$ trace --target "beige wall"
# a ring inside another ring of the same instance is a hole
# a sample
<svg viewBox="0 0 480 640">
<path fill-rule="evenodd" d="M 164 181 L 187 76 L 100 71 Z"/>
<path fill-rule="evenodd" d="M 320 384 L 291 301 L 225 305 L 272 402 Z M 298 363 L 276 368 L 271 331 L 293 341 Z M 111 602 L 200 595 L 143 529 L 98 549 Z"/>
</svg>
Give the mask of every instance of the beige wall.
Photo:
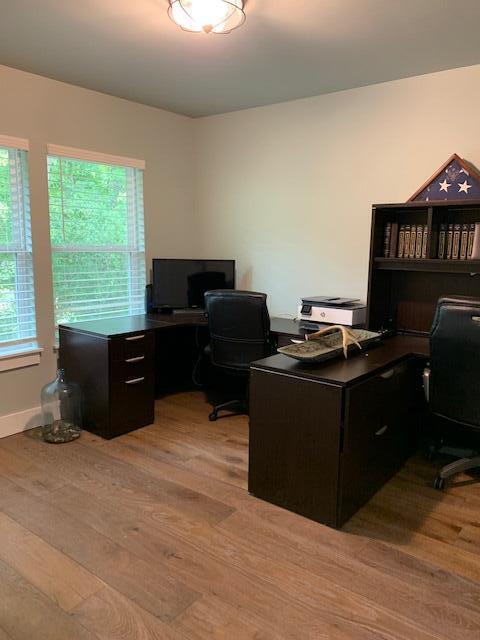
<svg viewBox="0 0 480 640">
<path fill-rule="evenodd" d="M 236 257 L 238 285 L 268 292 L 271 313 L 294 314 L 299 297 L 307 295 L 341 295 L 366 297 L 371 203 L 404 201 L 454 152 L 480 166 L 480 120 L 477 113 L 480 100 L 480 65 L 297 101 L 206 118 L 195 122 L 196 177 L 196 218 L 203 254 L 210 257 Z"/>
<path fill-rule="evenodd" d="M 52 305 L 47 182 L 45 155 L 47 142 L 146 160 L 144 190 L 147 266 L 154 255 L 188 256 L 192 253 L 193 237 L 189 231 L 192 208 L 192 120 L 163 111 L 0 66 L 0 134 L 29 138 L 30 144 L 29 158 L 32 226 L 37 307 L 37 321 L 39 341 L 44 350 L 40 365 L 0 373 L 0 416 L 37 406 L 42 385 L 54 376 L 55 358 L 53 351 L 53 309 Z"/>
</svg>

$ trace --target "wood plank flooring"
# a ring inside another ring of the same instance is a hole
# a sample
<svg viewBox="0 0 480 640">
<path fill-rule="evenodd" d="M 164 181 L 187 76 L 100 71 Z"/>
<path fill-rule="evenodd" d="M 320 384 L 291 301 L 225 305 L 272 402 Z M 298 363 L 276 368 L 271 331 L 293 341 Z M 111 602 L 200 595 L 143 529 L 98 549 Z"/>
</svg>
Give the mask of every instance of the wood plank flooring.
<svg viewBox="0 0 480 640">
<path fill-rule="evenodd" d="M 0 440 L 0 640 L 247 640 L 298 639 L 353 640 L 480 640 L 480 484 L 465 479 L 441 494 L 430 487 L 437 465 L 415 457 L 339 532 L 248 496 L 247 490 L 248 420 L 244 417 L 225 418 L 213 424 L 208 421 L 209 407 L 200 391 L 171 396 L 157 402 L 155 424 L 108 442 L 85 432 L 79 440 L 65 445 L 44 444 L 35 430 Z"/>
</svg>

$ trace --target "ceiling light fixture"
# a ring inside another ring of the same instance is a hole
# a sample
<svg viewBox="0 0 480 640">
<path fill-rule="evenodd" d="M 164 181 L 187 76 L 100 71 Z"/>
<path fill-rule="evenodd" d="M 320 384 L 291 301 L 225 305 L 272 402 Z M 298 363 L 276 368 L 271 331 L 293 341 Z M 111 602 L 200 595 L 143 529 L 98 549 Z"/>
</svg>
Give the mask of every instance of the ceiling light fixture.
<svg viewBox="0 0 480 640">
<path fill-rule="evenodd" d="M 231 32 L 234 29 L 242 25 L 246 18 L 244 8 L 247 0 L 169 0 L 169 8 L 168 13 L 171 19 L 185 31 L 223 34 Z"/>
</svg>

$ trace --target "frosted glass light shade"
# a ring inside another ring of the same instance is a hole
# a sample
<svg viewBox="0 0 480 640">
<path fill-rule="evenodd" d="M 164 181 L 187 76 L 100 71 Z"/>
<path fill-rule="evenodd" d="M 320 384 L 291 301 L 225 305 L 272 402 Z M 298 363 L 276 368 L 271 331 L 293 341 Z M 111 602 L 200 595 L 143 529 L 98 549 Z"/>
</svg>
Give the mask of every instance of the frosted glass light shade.
<svg viewBox="0 0 480 640">
<path fill-rule="evenodd" d="M 244 6 L 244 0 L 169 0 L 170 6 L 168 12 L 171 19 L 184 30 L 193 32 L 216 33 L 228 33 L 243 24 L 245 19 Z"/>
</svg>

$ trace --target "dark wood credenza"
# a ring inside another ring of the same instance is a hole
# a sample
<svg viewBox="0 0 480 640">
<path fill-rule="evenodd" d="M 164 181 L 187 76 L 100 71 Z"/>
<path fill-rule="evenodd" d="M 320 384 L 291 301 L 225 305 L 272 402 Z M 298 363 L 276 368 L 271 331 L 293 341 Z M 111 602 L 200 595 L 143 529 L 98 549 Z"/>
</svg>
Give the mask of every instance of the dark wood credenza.
<svg viewBox="0 0 480 640">
<path fill-rule="evenodd" d="M 332 527 L 339 527 L 396 472 L 413 450 L 423 405 L 420 386 L 421 374 L 428 351 L 428 339 L 396 336 L 347 361 L 337 360 L 315 366 L 299 363 L 280 354 L 254 363 L 251 373 L 250 402 L 249 491 L 253 495 Z"/>
</svg>

